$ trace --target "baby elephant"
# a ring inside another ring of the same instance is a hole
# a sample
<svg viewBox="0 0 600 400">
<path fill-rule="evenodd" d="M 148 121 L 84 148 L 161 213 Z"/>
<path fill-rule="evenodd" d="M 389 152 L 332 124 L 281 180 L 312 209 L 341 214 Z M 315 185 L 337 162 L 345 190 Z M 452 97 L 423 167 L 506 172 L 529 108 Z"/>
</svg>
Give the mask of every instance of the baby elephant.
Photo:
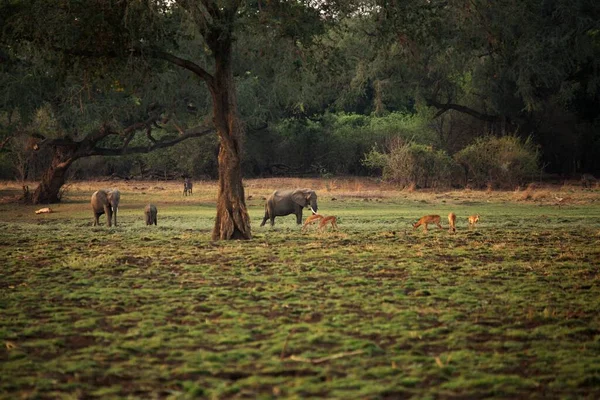
<svg viewBox="0 0 600 400">
<path fill-rule="evenodd" d="M 157 225 L 157 210 L 156 206 L 152 204 L 148 204 L 145 208 L 145 215 L 146 225 L 153 225 L 151 224 Z"/>
</svg>

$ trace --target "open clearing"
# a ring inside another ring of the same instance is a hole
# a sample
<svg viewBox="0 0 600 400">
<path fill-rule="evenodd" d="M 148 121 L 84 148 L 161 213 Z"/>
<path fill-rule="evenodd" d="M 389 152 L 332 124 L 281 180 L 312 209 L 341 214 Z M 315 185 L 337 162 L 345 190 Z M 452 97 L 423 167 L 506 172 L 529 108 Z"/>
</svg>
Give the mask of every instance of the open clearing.
<svg viewBox="0 0 600 400">
<path fill-rule="evenodd" d="M 34 214 L 39 207 L 0 203 L 0 398 L 258 398 L 287 397 L 380 398 L 544 398 L 567 397 L 600 398 L 600 191 L 561 187 L 516 192 L 403 192 L 362 180 L 247 180 L 246 190 L 254 237 L 251 241 L 210 242 L 210 233 L 215 213 L 215 183 L 195 182 L 192 197 L 183 197 L 181 182 L 85 182 L 73 184 L 52 214 Z M 260 227 L 265 196 L 278 187 L 309 186 L 318 190 L 320 213 L 339 216 L 340 232 L 301 232 L 293 216 L 276 218 L 276 227 Z M 118 227 L 93 227 L 89 198 L 95 188 L 118 186 L 122 193 Z M 430 225 L 428 233 L 412 229 L 410 224 L 424 214 L 439 213 L 445 228 L 450 210 L 459 216 L 456 235 Z M 149 201 L 158 206 L 158 227 L 145 227 L 142 210 Z M 0 197 L 18 195 L 18 184 L 0 185 Z M 482 222 L 474 229 L 467 229 L 467 215 L 480 213 Z"/>
</svg>

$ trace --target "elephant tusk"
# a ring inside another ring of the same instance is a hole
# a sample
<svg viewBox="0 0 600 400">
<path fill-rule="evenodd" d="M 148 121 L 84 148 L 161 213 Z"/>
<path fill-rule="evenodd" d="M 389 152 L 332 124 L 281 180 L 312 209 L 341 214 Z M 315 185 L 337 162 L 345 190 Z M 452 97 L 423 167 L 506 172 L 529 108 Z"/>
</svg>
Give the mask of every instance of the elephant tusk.
<svg viewBox="0 0 600 400">
<path fill-rule="evenodd" d="M 313 214 L 317 214 L 317 212 L 311 207 L 313 206 L 309 206 Z"/>
</svg>

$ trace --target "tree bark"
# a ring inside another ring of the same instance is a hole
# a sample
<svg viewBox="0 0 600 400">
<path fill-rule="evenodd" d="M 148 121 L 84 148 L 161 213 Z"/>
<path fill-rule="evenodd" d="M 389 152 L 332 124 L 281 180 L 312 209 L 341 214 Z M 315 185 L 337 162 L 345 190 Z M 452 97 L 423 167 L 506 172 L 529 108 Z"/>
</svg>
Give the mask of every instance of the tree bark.
<svg viewBox="0 0 600 400">
<path fill-rule="evenodd" d="M 247 239 L 251 239 L 250 219 L 246 207 L 239 156 L 238 152 L 231 148 L 221 145 L 218 158 L 219 166 L 219 184 L 217 202 L 217 214 L 212 235 L 212 240 Z"/>
<path fill-rule="evenodd" d="M 53 158 L 50 165 L 42 177 L 41 181 L 31 198 L 31 204 L 43 204 L 56 203 L 60 202 L 60 190 L 66 181 L 68 169 L 77 158 L 74 147 L 69 146 L 58 146 L 54 148 Z"/>
<path fill-rule="evenodd" d="M 243 132 L 237 113 L 237 109 L 231 59 L 231 39 L 219 39 L 212 47 L 215 55 L 215 78 L 211 87 L 211 92 L 213 99 L 213 110 L 214 122 L 220 142 L 220 147 L 218 159 L 219 169 L 219 184 L 217 200 L 217 214 L 212 235 L 212 240 L 251 239 L 250 219 L 246 208 L 241 168 L 241 151 Z"/>
</svg>

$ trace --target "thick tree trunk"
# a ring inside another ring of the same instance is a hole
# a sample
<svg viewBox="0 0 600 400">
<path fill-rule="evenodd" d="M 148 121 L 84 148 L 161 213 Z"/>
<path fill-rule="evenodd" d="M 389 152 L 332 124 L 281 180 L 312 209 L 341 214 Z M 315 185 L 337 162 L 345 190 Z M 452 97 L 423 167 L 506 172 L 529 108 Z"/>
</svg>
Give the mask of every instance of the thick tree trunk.
<svg viewBox="0 0 600 400">
<path fill-rule="evenodd" d="M 212 235 L 212 240 L 247 239 L 251 239 L 250 219 L 246 208 L 239 156 L 240 155 L 225 146 L 221 146 L 218 159 L 219 163 L 219 187 L 217 201 L 217 214 Z"/>
<path fill-rule="evenodd" d="M 243 131 L 238 118 L 234 82 L 231 67 L 231 43 L 225 39 L 223 44 L 219 42 L 218 49 L 215 53 L 215 77 L 212 89 L 214 122 L 220 142 L 220 148 L 218 160 L 219 166 L 219 185 L 217 201 L 217 214 L 212 235 L 212 240 L 251 239 L 250 219 L 246 208 L 241 168 L 241 150 Z"/>
<path fill-rule="evenodd" d="M 55 147 L 53 158 L 50 165 L 44 174 L 40 183 L 33 194 L 31 200 L 32 204 L 43 204 L 56 203 L 60 202 L 60 190 L 66 181 L 68 169 L 77 158 L 74 153 L 73 149 L 66 147 Z"/>
</svg>

